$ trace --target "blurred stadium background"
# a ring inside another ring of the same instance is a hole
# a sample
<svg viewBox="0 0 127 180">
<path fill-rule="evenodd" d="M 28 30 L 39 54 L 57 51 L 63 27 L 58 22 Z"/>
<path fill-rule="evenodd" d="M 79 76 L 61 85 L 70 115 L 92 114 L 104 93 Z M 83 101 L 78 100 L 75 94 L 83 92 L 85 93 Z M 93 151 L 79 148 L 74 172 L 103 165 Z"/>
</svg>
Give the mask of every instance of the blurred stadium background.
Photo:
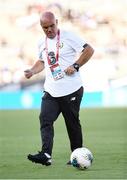
<svg viewBox="0 0 127 180">
<path fill-rule="evenodd" d="M 44 35 L 39 24 L 39 18 L 40 12 L 47 10 L 54 11 L 59 20 L 59 26 L 63 29 L 71 30 L 83 37 L 85 41 L 90 43 L 95 48 L 95 53 L 91 60 L 83 67 L 81 69 L 81 73 L 85 90 L 85 99 L 83 96 L 82 107 L 88 107 L 127 106 L 127 38 L 126 34 L 127 26 L 127 0 L 66 0 L 62 1 L 48 0 L 0 0 L 0 109 L 5 109 L 36 108 L 40 108 L 40 101 L 42 94 L 44 79 L 44 72 L 37 75 L 30 80 L 26 80 L 24 77 L 23 71 L 34 63 L 37 57 L 37 44 L 40 37 Z"/>
<path fill-rule="evenodd" d="M 0 179 L 51 179 L 127 179 L 127 158 L 126 154 L 127 150 L 127 133 L 126 129 L 127 125 L 127 35 L 127 0 L 0 0 L 0 163 Z M 61 116 L 55 125 L 55 136 L 53 157 L 54 163 L 50 170 L 46 167 L 35 166 L 27 161 L 26 155 L 31 152 L 35 152 L 40 149 L 40 142 L 39 125 L 35 119 L 38 119 L 41 97 L 43 92 L 44 72 L 41 73 L 29 80 L 25 80 L 23 71 L 34 63 L 37 57 L 37 44 L 40 37 L 44 35 L 39 24 L 39 16 L 41 11 L 51 10 L 55 13 L 59 20 L 59 25 L 61 28 L 71 30 L 83 37 L 85 41 L 90 43 L 95 48 L 95 53 L 91 60 L 86 65 L 81 68 L 81 74 L 85 90 L 82 102 L 82 107 L 87 107 L 81 109 L 81 121 L 84 134 L 85 143 L 94 154 L 94 160 L 92 168 L 87 171 L 76 171 L 72 167 L 68 167 L 64 164 L 68 161 L 70 151 L 68 144 L 69 144 L 63 119 Z"/>
</svg>

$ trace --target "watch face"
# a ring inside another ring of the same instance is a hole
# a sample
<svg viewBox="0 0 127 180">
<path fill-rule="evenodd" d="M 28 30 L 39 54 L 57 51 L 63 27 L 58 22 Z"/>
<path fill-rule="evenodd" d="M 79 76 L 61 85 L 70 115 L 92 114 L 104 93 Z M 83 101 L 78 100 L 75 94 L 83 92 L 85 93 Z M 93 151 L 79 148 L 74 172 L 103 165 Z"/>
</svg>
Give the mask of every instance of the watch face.
<svg viewBox="0 0 127 180">
<path fill-rule="evenodd" d="M 80 67 L 76 64 L 75 63 L 75 68 L 79 68 Z"/>
<path fill-rule="evenodd" d="M 79 69 L 79 65 L 75 63 L 74 65 L 73 63 L 73 67 L 78 71 Z"/>
</svg>

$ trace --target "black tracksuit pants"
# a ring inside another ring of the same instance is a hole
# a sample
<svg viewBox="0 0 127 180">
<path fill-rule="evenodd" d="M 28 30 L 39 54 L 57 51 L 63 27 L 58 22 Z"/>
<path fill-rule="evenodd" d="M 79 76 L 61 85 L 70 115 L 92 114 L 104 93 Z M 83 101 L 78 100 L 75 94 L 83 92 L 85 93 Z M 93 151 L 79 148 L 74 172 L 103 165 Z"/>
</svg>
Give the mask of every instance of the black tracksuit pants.
<svg viewBox="0 0 127 180">
<path fill-rule="evenodd" d="M 71 150 L 72 151 L 77 148 L 80 147 L 82 147 L 82 141 L 83 143 L 82 136 L 82 132 L 80 123 L 79 116 L 80 105 L 83 94 L 83 87 L 80 88 L 80 89 L 73 93 L 66 96 L 60 97 L 53 97 L 48 93 L 46 91 L 42 99 L 41 110 L 39 118 L 40 120 L 40 127 L 42 143 L 42 152 L 45 152 L 51 155 L 52 153 L 53 144 L 54 132 L 54 128 L 53 126 L 54 122 L 58 117 L 61 112 L 64 118 L 70 142 Z"/>
</svg>

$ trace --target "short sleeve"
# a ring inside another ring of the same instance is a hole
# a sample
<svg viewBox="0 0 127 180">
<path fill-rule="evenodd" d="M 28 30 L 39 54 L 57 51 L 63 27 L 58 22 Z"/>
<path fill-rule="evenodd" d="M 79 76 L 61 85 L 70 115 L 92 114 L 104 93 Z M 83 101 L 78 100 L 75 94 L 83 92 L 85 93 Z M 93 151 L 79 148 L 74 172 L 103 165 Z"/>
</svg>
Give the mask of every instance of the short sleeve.
<svg viewBox="0 0 127 180">
<path fill-rule="evenodd" d="M 70 33 L 69 31 L 68 36 L 69 45 L 78 53 L 83 52 L 81 51 L 85 48 L 83 47 L 86 43 L 86 42 L 76 34 L 71 32 Z"/>
<path fill-rule="evenodd" d="M 41 39 L 38 43 L 38 59 L 43 61 L 43 52 L 45 48 L 44 45 L 44 43 Z"/>
</svg>

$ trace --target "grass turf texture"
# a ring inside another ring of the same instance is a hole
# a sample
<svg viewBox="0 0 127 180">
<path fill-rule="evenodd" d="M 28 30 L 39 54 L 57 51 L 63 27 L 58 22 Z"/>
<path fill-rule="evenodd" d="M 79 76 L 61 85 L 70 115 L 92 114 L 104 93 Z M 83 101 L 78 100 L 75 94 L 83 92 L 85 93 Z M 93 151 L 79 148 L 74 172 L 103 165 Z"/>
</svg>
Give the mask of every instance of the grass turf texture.
<svg viewBox="0 0 127 180">
<path fill-rule="evenodd" d="M 41 139 L 40 141 L 39 123 L 38 118 L 39 110 L 28 110 L 6 111 L 0 111 L 0 178 L 3 179 L 127 179 L 127 151 L 126 146 L 127 140 L 127 108 L 111 108 L 101 109 L 82 109 L 80 114 L 85 144 L 92 152 L 94 156 L 94 160 L 92 166 L 88 169 L 84 171 L 76 169 L 71 166 L 67 166 L 66 163 L 69 159 L 70 154 L 70 150 L 68 138 L 63 119 L 61 115 L 55 123 L 55 132 L 53 154 L 53 165 L 48 167 L 44 166 L 35 164 L 27 160 L 26 156 L 30 153 L 35 153 L 40 149 Z"/>
</svg>

